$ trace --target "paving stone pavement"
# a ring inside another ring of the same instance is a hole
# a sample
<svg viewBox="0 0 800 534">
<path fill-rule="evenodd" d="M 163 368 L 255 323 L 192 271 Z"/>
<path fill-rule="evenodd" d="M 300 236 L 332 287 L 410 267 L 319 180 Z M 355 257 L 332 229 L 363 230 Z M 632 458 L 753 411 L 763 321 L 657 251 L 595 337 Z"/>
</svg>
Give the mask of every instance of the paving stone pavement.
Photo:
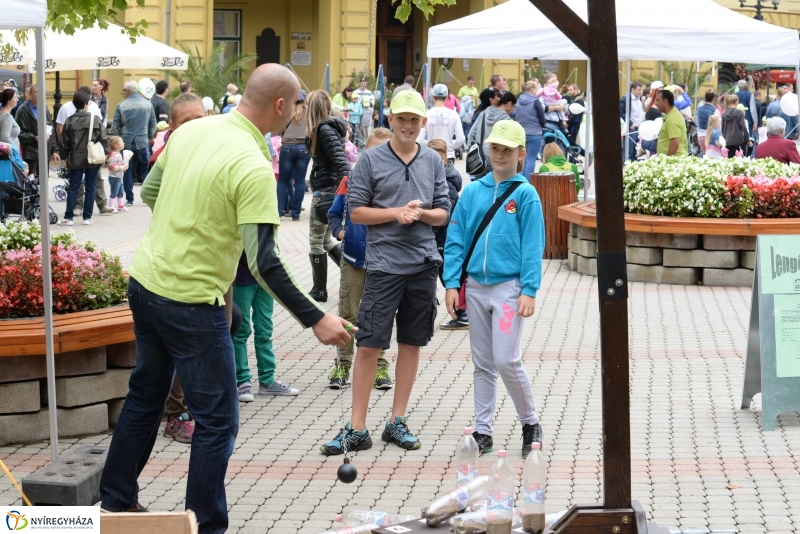
<svg viewBox="0 0 800 534">
<path fill-rule="evenodd" d="M 750 297 L 749 289 L 692 287 L 632 283 L 630 292 L 631 388 L 633 494 L 658 524 L 686 532 L 716 530 L 778 534 L 800 530 L 800 414 L 781 415 L 774 432 L 760 431 L 760 395 L 749 410 L 740 410 Z M 286 312 L 276 307 L 274 340 L 278 359 L 277 377 L 302 391 L 296 398 L 259 398 L 241 406 L 241 425 L 227 479 L 231 532 L 316 533 L 330 528 L 334 514 L 357 506 L 418 515 L 421 507 L 454 485 L 454 453 L 463 428 L 473 420 L 469 333 L 438 331 L 422 353 L 418 378 L 410 403 L 409 423 L 422 442 L 421 450 L 406 452 L 377 440 L 373 448 L 353 455 L 359 474 L 357 482 L 345 486 L 334 479 L 342 457 L 325 458 L 317 446 L 334 435 L 342 423 L 342 394 L 326 388 L 335 352 L 318 344 L 309 330 L 301 330 Z M 544 277 L 534 318 L 527 321 L 523 335 L 524 358 L 542 420 L 549 470 L 547 508 L 550 512 L 601 499 L 601 425 L 597 286 L 594 278 L 569 271 L 565 261 L 544 261 Z M 158 437 L 151 460 L 140 478 L 140 501 L 152 510 L 182 510 L 190 446 Z M 129 264 L 149 220 L 149 210 L 137 198 L 137 204 L 127 213 L 96 217 L 94 226 L 72 228 L 81 240 L 92 239 Z M 280 234 L 280 248 L 301 280 L 310 288 L 311 276 L 307 255 L 308 211 L 297 222 L 285 221 Z M 521 429 L 509 397 L 501 385 L 498 395 L 495 448 L 507 447 L 515 467 L 521 473 Z M 0 447 L 0 456 L 18 478 L 23 478 L 49 461 L 48 442 Z M 373 391 L 367 425 L 376 433 L 391 410 L 392 392 Z M 0 478 L 0 505 L 20 504 L 20 498 L 6 478 Z M 78 444 L 109 444 L 111 433 L 61 441 L 63 449 Z M 329 267 L 329 310 L 335 311 L 338 294 L 337 268 Z M 487 473 L 497 454 L 481 458 L 480 473 Z M 438 322 L 445 320 L 446 310 L 440 305 Z M 250 364 L 255 373 L 255 357 L 251 351 Z M 393 361 L 397 350 L 387 351 Z"/>
</svg>

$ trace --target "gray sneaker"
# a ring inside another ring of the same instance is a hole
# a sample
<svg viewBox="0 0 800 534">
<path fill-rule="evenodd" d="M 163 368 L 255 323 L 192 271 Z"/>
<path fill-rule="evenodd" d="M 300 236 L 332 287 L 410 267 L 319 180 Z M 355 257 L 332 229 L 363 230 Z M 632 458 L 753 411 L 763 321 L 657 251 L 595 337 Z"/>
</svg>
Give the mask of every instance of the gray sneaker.
<svg viewBox="0 0 800 534">
<path fill-rule="evenodd" d="M 250 382 L 246 382 L 238 386 L 238 400 L 241 402 L 250 402 L 254 400 L 254 396 L 252 393 L 252 387 Z"/>
<path fill-rule="evenodd" d="M 264 386 L 263 384 L 259 384 L 259 395 L 290 396 L 294 396 L 298 395 L 300 391 L 285 384 L 278 380 L 274 380 L 273 383 L 268 386 Z"/>
</svg>

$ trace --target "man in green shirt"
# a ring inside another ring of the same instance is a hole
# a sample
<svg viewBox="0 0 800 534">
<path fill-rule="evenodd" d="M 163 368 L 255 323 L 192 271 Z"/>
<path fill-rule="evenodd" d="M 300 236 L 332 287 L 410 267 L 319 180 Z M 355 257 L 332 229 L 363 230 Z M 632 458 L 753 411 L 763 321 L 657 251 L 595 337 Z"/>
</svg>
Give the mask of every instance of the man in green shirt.
<svg viewBox="0 0 800 534">
<path fill-rule="evenodd" d="M 99 487 L 103 509 L 113 512 L 140 511 L 137 480 L 152 451 L 174 372 L 180 376 L 187 404 L 195 420 L 186 492 L 186 508 L 196 512 L 200 533 L 222 534 L 229 528 L 224 479 L 239 427 L 239 408 L 232 341 L 225 314 L 223 296 L 234 279 L 238 262 L 244 247 L 254 278 L 305 327 L 310 327 L 323 344 L 343 346 L 349 341 L 351 326 L 339 317 L 324 312 L 295 279 L 277 249 L 279 219 L 275 180 L 264 135 L 270 131 L 282 131 L 292 119 L 301 88 L 295 75 L 283 66 L 268 63 L 253 71 L 240 104 L 233 112 L 186 123 L 172 137 L 150 173 L 160 183 L 151 223 L 131 264 L 128 293 L 136 337 L 137 364 L 129 380 L 129 391 L 114 433 Z M 226 150 L 219 150 L 222 139 Z"/>
<path fill-rule="evenodd" d="M 472 97 L 476 109 L 478 107 L 478 103 L 479 93 L 478 89 L 474 87 L 475 79 L 473 76 L 469 76 L 467 80 L 467 85 L 461 87 L 458 92 L 457 96 L 460 99 L 468 95 Z"/>
<path fill-rule="evenodd" d="M 655 103 L 659 111 L 664 114 L 663 124 L 658 137 L 657 148 L 657 154 L 665 154 L 669 156 L 676 155 L 688 155 L 688 142 L 686 126 L 684 117 L 674 105 L 674 96 L 669 90 L 662 90 L 656 96 Z"/>
</svg>

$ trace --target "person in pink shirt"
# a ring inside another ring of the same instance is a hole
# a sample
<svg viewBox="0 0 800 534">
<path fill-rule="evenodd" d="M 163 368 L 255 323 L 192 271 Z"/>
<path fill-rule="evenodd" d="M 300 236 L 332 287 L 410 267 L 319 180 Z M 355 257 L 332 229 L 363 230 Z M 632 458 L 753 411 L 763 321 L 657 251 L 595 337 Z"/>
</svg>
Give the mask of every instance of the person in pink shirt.
<svg viewBox="0 0 800 534">
<path fill-rule="evenodd" d="M 274 157 L 273 155 L 271 161 L 276 180 L 277 182 L 279 178 L 279 158 L 281 147 L 281 143 L 282 139 L 280 133 L 272 133 L 270 139 L 271 144 L 274 152 Z"/>
</svg>

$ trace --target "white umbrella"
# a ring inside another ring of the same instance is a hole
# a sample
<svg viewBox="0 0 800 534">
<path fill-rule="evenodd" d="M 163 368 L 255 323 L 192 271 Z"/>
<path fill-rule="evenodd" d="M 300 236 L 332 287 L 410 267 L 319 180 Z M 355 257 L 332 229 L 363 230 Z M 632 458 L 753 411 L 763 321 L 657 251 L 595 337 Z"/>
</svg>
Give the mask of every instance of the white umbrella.
<svg viewBox="0 0 800 534">
<path fill-rule="evenodd" d="M 134 69 L 157 70 L 163 69 L 184 70 L 188 68 L 188 54 L 147 37 L 138 37 L 134 44 L 118 25 L 109 24 L 108 28 L 103 29 L 98 26 L 90 29 L 76 31 L 73 35 L 60 34 L 49 30 L 45 32 L 45 40 L 47 47 L 45 62 L 45 72 L 99 69 Z M 37 66 L 34 44 L 31 39 L 24 45 L 18 42 L 11 31 L 0 32 L 3 42 L 12 44 L 17 50 L 18 54 L 2 59 L 3 66 L 15 66 L 20 70 L 27 68 L 35 73 Z"/>
</svg>

